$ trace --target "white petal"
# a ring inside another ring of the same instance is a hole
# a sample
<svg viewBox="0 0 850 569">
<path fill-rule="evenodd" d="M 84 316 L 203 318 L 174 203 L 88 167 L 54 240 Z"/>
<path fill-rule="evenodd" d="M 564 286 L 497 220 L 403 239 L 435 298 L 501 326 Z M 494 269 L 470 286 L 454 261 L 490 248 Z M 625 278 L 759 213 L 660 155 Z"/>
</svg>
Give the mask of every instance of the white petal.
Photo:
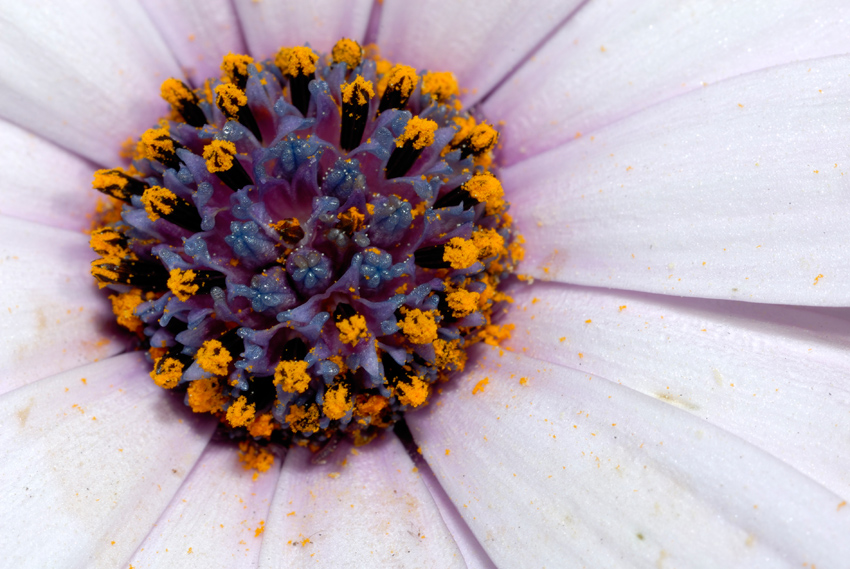
<svg viewBox="0 0 850 569">
<path fill-rule="evenodd" d="M 693 414 L 762 448 L 845 498 L 850 499 L 850 454 L 834 441 L 850 440 L 850 356 L 850 323 L 833 317 L 816 315 L 799 308 L 720 301 L 675 298 L 544 283 L 511 290 L 516 303 L 505 320 L 515 324 L 517 331 L 508 345 L 526 355 L 605 377 Z"/>
<path fill-rule="evenodd" d="M 262 541 L 263 525 L 266 521 L 280 469 L 278 460 L 268 472 L 257 475 L 257 481 L 253 480 L 254 471 L 245 470 L 237 459 L 237 444 L 230 442 L 211 442 L 148 536 L 139 546 L 128 564 L 140 568 L 151 567 L 222 569 L 238 567 L 256 567 Z"/>
<path fill-rule="evenodd" d="M 3 315 L 0 324 L 0 394 L 52 374 L 121 352 L 128 344 L 128 335 L 116 329 L 109 299 L 97 289 L 89 270 L 89 261 L 97 256 L 88 247 L 88 239 L 84 234 L 62 230 L 15 219 L 0 217 L 0 309 Z"/>
<path fill-rule="evenodd" d="M 511 211 L 529 243 L 523 272 L 557 281 L 679 295 L 773 303 L 837 306 L 850 304 L 850 259 L 845 250 L 850 228 L 840 213 L 850 209 L 850 164 L 844 151 L 850 144 L 846 109 L 850 91 L 846 78 L 850 57 L 836 57 L 775 68 L 735 78 L 651 107 L 579 140 L 503 170 L 504 185 L 516 207 Z"/>
<path fill-rule="evenodd" d="M 84 9 L 72 3 L 14 2 L 5 4 L 0 19 L 0 116 L 102 165 L 119 164 L 121 145 L 130 137 L 137 137 L 167 112 L 167 106 L 159 95 L 160 83 L 169 76 L 180 76 L 179 67 L 144 11 L 135 1 L 91 0 Z"/>
<path fill-rule="evenodd" d="M 0 397 L 0 444 L 5 451 L 0 472 L 5 487 L 0 502 L 5 528 L 0 534 L 4 562 L 9 566 L 30 568 L 119 567 L 151 528 L 200 455 L 213 430 L 214 422 L 192 418 L 179 399 L 152 384 L 148 377 L 149 365 L 139 352 L 116 357 L 46 379 Z"/>
<path fill-rule="evenodd" d="M 140 0 L 152 21 L 175 56 L 186 76 L 195 85 L 201 85 L 205 79 L 213 77 L 217 78 L 221 75 L 220 66 L 222 57 L 229 52 L 244 53 L 245 49 L 238 20 L 230 0 L 192 0 L 177 2 L 162 0 Z"/>
<path fill-rule="evenodd" d="M 750 0 L 746 2 L 718 2 L 699 0 L 673 5 L 667 0 L 649 0 L 637 3 L 630 0 L 613 0 L 605 2 L 588 2 L 484 104 L 483 109 L 492 120 L 505 119 L 502 142 L 506 146 L 505 159 L 510 163 L 574 138 L 578 132 L 586 134 L 664 99 L 740 74 L 800 60 L 847 53 L 846 29 L 850 15 L 850 4 L 841 0 Z"/>
<path fill-rule="evenodd" d="M 0 214 L 33 221 L 39 223 L 72 230 L 81 230 L 90 228 L 92 215 L 99 194 L 91 188 L 92 173 L 95 168 L 92 164 L 29 132 L 4 120 L 0 120 Z"/>
<path fill-rule="evenodd" d="M 498 357 L 496 350 L 481 350 L 488 359 L 463 379 L 444 389 L 444 398 L 427 413 L 409 414 L 406 420 L 437 476 L 497 566 L 606 567 L 664 566 L 687 567 L 761 567 L 840 566 L 850 553 L 850 511 L 842 499 L 763 451 L 684 411 L 601 378 L 515 354 Z M 473 385 L 487 377 L 490 383 L 473 396 Z"/>
<path fill-rule="evenodd" d="M 396 62 L 434 71 L 452 71 L 459 81 L 461 87 L 470 90 L 462 98 L 467 105 L 473 104 L 486 94 L 500 81 L 582 2 L 578 0 L 548 0 L 531 3 L 512 0 L 490 0 L 486 4 L 445 0 L 432 0 L 413 2 L 398 0 L 387 0 L 383 3 L 377 41 L 382 56 Z"/>
<path fill-rule="evenodd" d="M 273 57 L 280 47 L 309 44 L 313 49 L 323 52 L 329 52 L 338 40 L 345 37 L 359 41 L 363 40 L 373 4 L 368 0 L 314 0 L 307 2 L 296 0 L 264 0 L 258 3 L 251 0 L 234 0 L 250 53 L 256 58 Z"/>
<path fill-rule="evenodd" d="M 266 528 L 260 559 L 260 568 L 346 567 L 465 567 L 464 562 L 432 499 L 400 441 L 391 433 L 357 450 L 344 442 L 325 465 L 311 465 L 312 453 L 299 447 L 291 448 L 283 466 Z"/>
</svg>

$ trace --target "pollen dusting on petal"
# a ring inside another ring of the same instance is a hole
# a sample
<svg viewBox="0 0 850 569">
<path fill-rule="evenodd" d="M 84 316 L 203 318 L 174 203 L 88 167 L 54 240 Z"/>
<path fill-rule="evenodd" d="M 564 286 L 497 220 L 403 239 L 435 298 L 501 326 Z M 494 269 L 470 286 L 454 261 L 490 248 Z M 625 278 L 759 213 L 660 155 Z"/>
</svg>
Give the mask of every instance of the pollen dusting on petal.
<svg viewBox="0 0 850 569">
<path fill-rule="evenodd" d="M 222 344 L 218 339 L 211 339 L 205 341 L 196 353 L 195 360 L 204 371 L 217 375 L 226 375 L 228 366 L 232 360 L 231 354 Z"/>
<path fill-rule="evenodd" d="M 150 220 L 155 221 L 159 219 L 161 215 L 168 215 L 174 211 L 173 205 L 177 198 L 175 194 L 168 189 L 157 186 L 152 186 L 147 188 L 141 198 L 143 204 Z"/>
<path fill-rule="evenodd" d="M 291 405 L 289 414 L 286 415 L 285 420 L 289 424 L 291 429 L 296 432 L 314 431 L 318 429 L 319 412 L 315 403 L 308 406 Z"/>
<path fill-rule="evenodd" d="M 188 402 L 193 411 L 197 413 L 217 413 L 221 411 L 228 400 L 222 393 L 220 382 L 216 377 L 209 378 L 199 379 L 191 382 L 187 390 L 188 398 Z"/>
<path fill-rule="evenodd" d="M 407 310 L 404 320 L 400 324 L 404 334 L 413 344 L 425 344 L 430 343 L 437 339 L 437 332 L 438 328 L 433 311 L 423 311 L 419 309 Z"/>
<path fill-rule="evenodd" d="M 253 469 L 259 472 L 265 472 L 269 470 L 274 462 L 274 455 L 264 447 L 261 447 L 249 441 L 243 441 L 239 443 L 239 461 L 242 463 L 245 470 L 249 470 Z"/>
<path fill-rule="evenodd" d="M 250 435 L 254 437 L 262 437 L 266 438 L 271 436 L 274 430 L 273 414 L 269 413 L 264 413 L 255 417 L 248 429 Z"/>
<path fill-rule="evenodd" d="M 396 143 L 396 147 L 402 147 L 405 143 L 409 141 L 415 149 L 421 149 L 429 146 L 434 143 L 435 138 L 434 134 L 438 127 L 437 123 L 431 120 L 414 117 L 408 121 L 402 135 L 397 138 Z"/>
<path fill-rule="evenodd" d="M 451 96 L 459 94 L 459 87 L 455 76 L 450 72 L 429 72 L 424 75 L 422 79 L 422 86 L 421 90 L 423 94 L 430 95 L 438 101 L 442 103 L 447 101 Z"/>
<path fill-rule="evenodd" d="M 240 89 L 235 85 L 231 83 L 225 83 L 215 87 L 216 100 L 218 105 L 229 118 L 234 119 L 238 114 L 241 108 L 246 106 L 248 102 L 245 92 Z"/>
<path fill-rule="evenodd" d="M 470 267 L 478 260 L 479 250 L 472 240 L 467 240 L 460 237 L 454 237 L 446 244 L 443 256 L 443 260 L 449 263 L 452 268 L 457 269 L 465 269 Z"/>
<path fill-rule="evenodd" d="M 481 380 L 473 387 L 472 394 L 474 395 L 481 392 L 484 392 L 486 384 L 489 384 L 489 379 L 490 378 L 486 377 Z"/>
<path fill-rule="evenodd" d="M 468 291 L 464 289 L 462 289 L 449 293 L 446 298 L 449 307 L 452 311 L 452 315 L 457 318 L 462 318 L 467 316 L 477 309 L 480 296 L 480 293 Z"/>
<path fill-rule="evenodd" d="M 354 98 L 354 104 L 361 106 L 368 104 L 370 98 L 374 96 L 374 90 L 371 82 L 364 79 L 362 76 L 358 75 L 355 80 L 342 86 L 342 97 L 343 103 L 350 104 Z"/>
<path fill-rule="evenodd" d="M 275 57 L 275 63 L 282 73 L 289 76 L 308 75 L 315 73 L 318 56 L 313 50 L 308 47 L 300 46 L 280 49 Z"/>
<path fill-rule="evenodd" d="M 196 276 L 195 270 L 182 270 L 177 268 L 170 271 L 167 283 L 168 288 L 182 301 L 188 301 L 193 295 L 197 293 L 200 287 L 193 282 Z"/>
<path fill-rule="evenodd" d="M 222 140 L 213 140 L 204 148 L 203 157 L 206 161 L 207 168 L 210 173 L 225 172 L 230 170 L 233 165 L 234 158 L 236 154 L 236 148 L 233 142 Z"/>
<path fill-rule="evenodd" d="M 224 79 L 232 82 L 236 77 L 241 76 L 243 77 L 248 75 L 248 66 L 254 62 L 253 58 L 247 55 L 239 54 L 235 54 L 231 52 L 225 55 L 222 60 L 221 69 Z"/>
<path fill-rule="evenodd" d="M 514 330 L 515 326 L 514 324 L 499 325 L 489 324 L 484 327 L 484 328 L 478 335 L 480 339 L 484 341 L 487 345 L 498 346 L 503 341 L 510 339 L 512 331 Z"/>
<path fill-rule="evenodd" d="M 172 389 L 177 386 L 182 377 L 184 370 L 184 365 L 180 360 L 163 355 L 160 359 L 156 357 L 153 370 L 149 374 L 157 386 L 167 389 Z"/>
<path fill-rule="evenodd" d="M 254 421 L 256 405 L 252 403 L 248 404 L 246 396 L 241 396 L 229 406 L 226 415 L 226 419 L 231 426 L 236 427 L 240 427 L 247 426 Z"/>
<path fill-rule="evenodd" d="M 325 393 L 323 404 L 323 412 L 325 416 L 332 420 L 338 420 L 343 418 L 352 408 L 353 404 L 350 400 L 348 389 L 343 385 L 339 384 L 332 387 Z"/>
<path fill-rule="evenodd" d="M 143 301 L 141 290 L 134 289 L 128 292 L 109 296 L 112 306 L 113 312 L 116 316 L 117 322 L 122 326 L 135 333 L 139 332 L 143 329 L 144 324 L 135 313 L 136 309 Z"/>
<path fill-rule="evenodd" d="M 470 195 L 478 201 L 486 204 L 486 210 L 488 214 L 494 214 L 499 213 L 504 210 L 505 205 L 504 196 L 504 191 L 500 182 L 494 176 L 487 174 L 473 176 L 463 187 Z"/>
<path fill-rule="evenodd" d="M 336 322 L 336 326 L 339 331 L 339 338 L 341 342 L 355 346 L 360 340 L 368 337 L 368 330 L 364 316 L 358 314 L 346 319 Z"/>
<path fill-rule="evenodd" d="M 276 366 L 274 377 L 274 384 L 280 386 L 285 392 L 292 393 L 303 393 L 309 386 L 311 378 L 307 372 L 308 362 L 301 360 L 283 360 Z"/>
<path fill-rule="evenodd" d="M 395 390 L 400 402 L 404 405 L 408 405 L 412 407 L 418 407 L 427 401 L 430 393 L 430 385 L 418 377 L 412 377 L 409 383 L 400 381 L 396 386 Z"/>
<path fill-rule="evenodd" d="M 363 49 L 356 41 L 346 38 L 342 38 L 333 46 L 331 54 L 333 63 L 345 63 L 348 69 L 352 70 L 361 63 L 363 56 Z"/>
</svg>

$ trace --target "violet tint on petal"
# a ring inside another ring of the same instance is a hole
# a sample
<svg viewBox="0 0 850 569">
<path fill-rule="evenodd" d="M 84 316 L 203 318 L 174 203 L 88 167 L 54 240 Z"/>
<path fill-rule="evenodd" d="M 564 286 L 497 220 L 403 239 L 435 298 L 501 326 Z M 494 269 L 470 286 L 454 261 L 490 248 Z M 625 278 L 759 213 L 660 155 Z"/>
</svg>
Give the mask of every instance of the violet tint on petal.
<svg viewBox="0 0 850 569">
<path fill-rule="evenodd" d="M 4 563 L 15 567 L 63 568 L 72 567 L 117 567 L 124 563 L 158 518 L 203 451 L 215 424 L 186 413 L 180 401 L 148 380 L 149 365 L 140 352 L 118 356 L 36 382 L 0 397 L 0 443 L 5 452 L 0 471 L 3 487 L 0 512 L 7 525 L 0 537 Z"/>
<path fill-rule="evenodd" d="M 846 80 L 850 57 L 843 56 L 792 64 L 737 77 L 656 105 L 566 145 L 503 170 L 503 184 L 515 207 L 511 211 L 528 243 L 522 271 L 546 280 L 668 294 L 772 303 L 836 306 L 850 304 L 850 257 L 846 253 L 850 226 L 840 213 L 850 208 L 850 165 L 845 154 L 850 145 L 850 125 L 845 118 L 850 85 Z"/>
<path fill-rule="evenodd" d="M 513 353 L 500 357 L 497 349 L 481 349 L 481 367 L 445 389 L 441 404 L 407 417 L 414 436 L 439 479 L 497 566 L 522 567 L 532 551 L 535 566 L 570 567 L 627 567 L 655 565 L 660 558 L 668 566 L 757 568 L 762 567 L 841 566 L 850 554 L 850 511 L 838 496 L 767 453 L 689 413 L 602 378 Z M 473 395 L 473 386 L 488 377 L 484 390 Z"/>
<path fill-rule="evenodd" d="M 539 152 L 573 139 L 579 132 L 585 135 L 651 105 L 734 76 L 787 63 L 848 52 L 846 29 L 850 14 L 850 4 L 842 0 L 749 0 L 745 2 L 718 2 L 702 0 L 672 4 L 666 0 L 617 0 L 586 3 L 565 25 L 482 105 L 485 115 L 504 119 L 501 159 L 505 165 L 529 158 Z"/>
</svg>

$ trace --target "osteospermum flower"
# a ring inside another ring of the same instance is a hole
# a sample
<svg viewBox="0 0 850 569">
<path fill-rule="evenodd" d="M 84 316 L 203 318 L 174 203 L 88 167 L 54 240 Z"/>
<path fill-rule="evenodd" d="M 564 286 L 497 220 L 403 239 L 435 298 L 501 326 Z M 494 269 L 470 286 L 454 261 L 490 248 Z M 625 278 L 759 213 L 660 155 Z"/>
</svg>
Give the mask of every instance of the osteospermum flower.
<svg viewBox="0 0 850 569">
<path fill-rule="evenodd" d="M 280 566 L 654 566 L 840 567 L 848 557 L 850 398 L 848 391 L 848 258 L 843 251 L 848 167 L 846 5 L 838 2 L 702 3 L 560 2 L 471 4 L 338 2 L 302 3 L 237 1 L 191 4 L 92 2 L 87 6 L 12 4 L 0 16 L 0 174 L 2 325 L 3 555 L 8 564 L 27 567 Z M 216 420 L 205 421 L 148 379 L 150 364 L 110 325 L 112 310 L 89 280 L 88 218 L 96 199 L 86 191 L 93 170 L 119 165 L 121 143 L 150 127 L 167 111 L 158 94 L 167 77 L 182 77 L 191 84 L 216 74 L 221 57 L 231 51 L 266 59 L 281 45 L 304 45 L 327 53 L 341 36 L 379 45 L 382 56 L 422 69 L 452 71 L 466 89 L 460 101 L 501 125 L 501 177 L 517 228 L 526 238 L 525 280 L 508 291 L 515 301 L 500 323 L 516 325 L 504 350 L 478 345 L 464 371 L 425 410 L 406 414 L 407 426 L 356 450 L 344 442 L 324 465 L 311 465 L 311 451 L 296 447 L 257 478 L 236 464 L 230 444 L 211 440 Z"/>
</svg>

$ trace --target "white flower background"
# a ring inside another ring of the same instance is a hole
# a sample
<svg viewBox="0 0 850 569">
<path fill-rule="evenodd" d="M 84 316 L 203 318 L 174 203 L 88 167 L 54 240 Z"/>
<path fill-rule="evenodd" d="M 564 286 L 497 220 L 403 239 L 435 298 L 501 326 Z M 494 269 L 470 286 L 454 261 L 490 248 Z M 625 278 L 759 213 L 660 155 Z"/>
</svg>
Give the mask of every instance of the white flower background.
<svg viewBox="0 0 850 569">
<path fill-rule="evenodd" d="M 846 568 L 850 562 L 850 226 L 850 4 L 845 0 L 567 0 L 511 1 L 229 0 L 1 1 L 0 6 L 0 307 L 0 566 L 30 568 L 277 567 L 724 567 Z M 217 73 L 221 55 L 233 50 L 265 59 L 281 45 L 309 44 L 325 52 L 341 36 L 376 41 L 385 57 L 424 69 L 451 70 L 468 90 L 463 99 L 494 121 L 503 120 L 502 178 L 528 251 L 522 270 L 536 281 L 511 291 L 516 300 L 503 321 L 517 324 L 508 351 L 479 349 L 478 360 L 426 410 L 407 420 L 424 459 L 414 463 L 393 433 L 356 453 L 344 446 L 327 465 L 310 466 L 308 452 L 296 449 L 256 481 L 236 463 L 234 448 L 210 440 L 215 424 L 193 415 L 148 379 L 148 365 L 111 324 L 111 309 L 88 275 L 87 227 L 96 197 L 90 187 L 92 169 L 120 164 L 119 147 L 165 112 L 158 85 L 170 75 L 196 81 Z M 485 376 L 490 383 L 474 396 L 471 388 Z"/>
</svg>

